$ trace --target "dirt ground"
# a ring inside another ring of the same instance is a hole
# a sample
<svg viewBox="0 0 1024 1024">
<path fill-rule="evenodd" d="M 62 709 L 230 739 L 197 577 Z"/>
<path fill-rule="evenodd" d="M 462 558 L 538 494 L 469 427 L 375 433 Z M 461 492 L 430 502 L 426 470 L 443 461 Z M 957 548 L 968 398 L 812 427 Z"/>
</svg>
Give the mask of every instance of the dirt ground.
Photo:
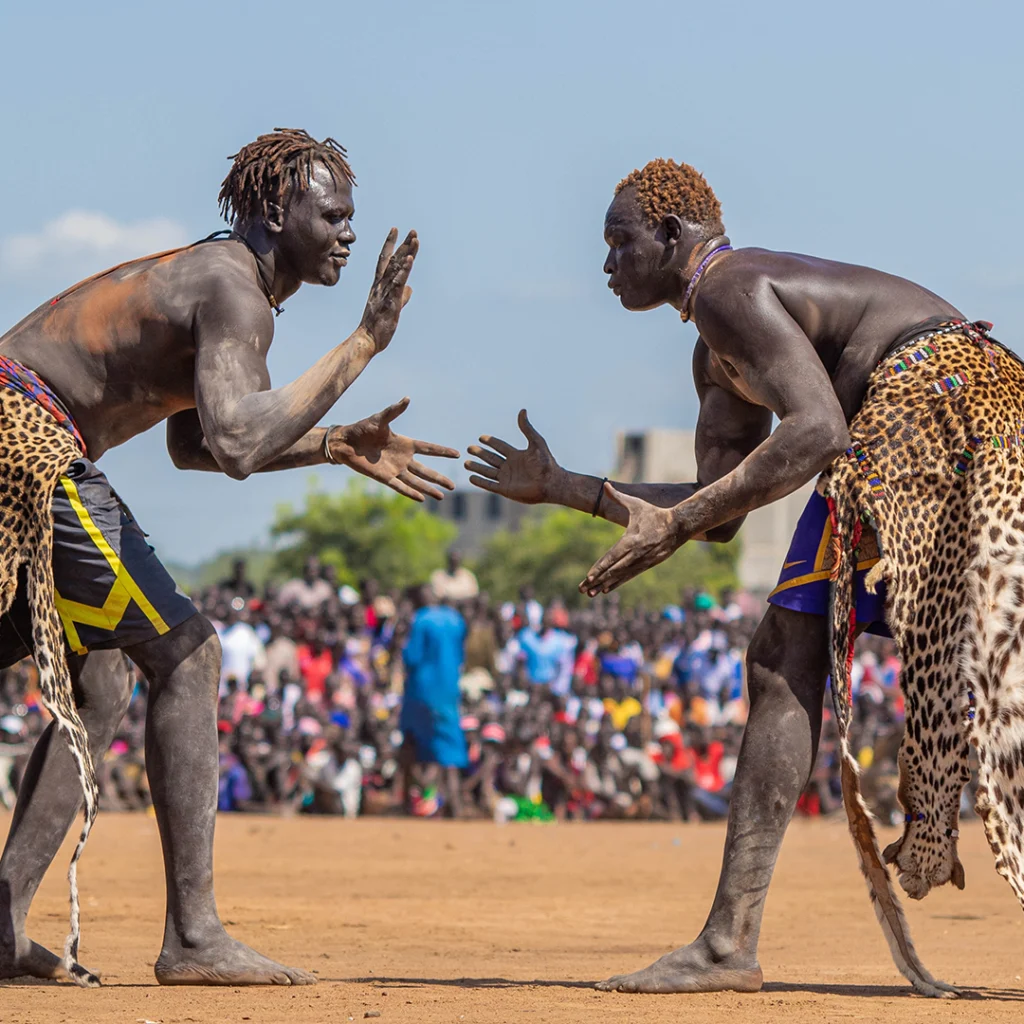
<svg viewBox="0 0 1024 1024">
<path fill-rule="evenodd" d="M 379 1013 L 381 1024 L 448 1022 L 706 1022 L 958 1021 L 1013 1022 L 1024 1019 L 1024 916 L 1006 884 L 995 874 L 980 826 L 967 825 L 960 843 L 969 888 L 937 891 L 907 911 L 923 961 L 936 976 L 974 990 L 956 1003 L 914 997 L 895 971 L 868 902 L 844 824 L 798 821 L 788 834 L 769 899 L 760 944 L 766 987 L 757 995 L 641 996 L 597 993 L 588 983 L 645 964 L 696 935 L 705 917 L 717 877 L 725 828 L 660 824 L 525 825 L 226 816 L 218 822 L 216 861 L 219 907 L 233 934 L 279 960 L 317 971 L 322 983 L 309 989 L 160 989 L 151 975 L 162 932 L 163 880 L 155 822 L 147 816 L 102 814 L 82 864 L 83 962 L 104 975 L 105 988 L 87 992 L 67 983 L 0 982 L 0 1020 L 3 1024 L 241 1022 L 348 1022 Z M 67 899 L 63 870 L 72 849 L 66 843 L 59 864 L 44 881 L 30 919 L 32 937 L 54 948 L 64 941 Z M 10 816 L 0 815 L 0 835 L 6 834 Z"/>
</svg>

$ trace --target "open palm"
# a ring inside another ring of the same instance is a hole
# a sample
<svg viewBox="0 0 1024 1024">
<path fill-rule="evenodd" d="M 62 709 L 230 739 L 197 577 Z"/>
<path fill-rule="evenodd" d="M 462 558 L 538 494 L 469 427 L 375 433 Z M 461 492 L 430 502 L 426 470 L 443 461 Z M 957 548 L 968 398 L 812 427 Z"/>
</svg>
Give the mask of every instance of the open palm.
<svg viewBox="0 0 1024 1024">
<path fill-rule="evenodd" d="M 328 442 L 331 458 L 415 501 L 423 501 L 426 495 L 441 500 L 444 495 L 439 488 L 454 489 L 454 483 L 442 474 L 420 463 L 415 457 L 420 455 L 458 459 L 460 453 L 455 449 L 425 441 L 416 440 L 393 432 L 390 424 L 408 408 L 411 399 L 407 397 L 378 413 L 350 425 L 332 428 Z"/>
<path fill-rule="evenodd" d="M 525 410 L 521 410 L 518 419 L 519 426 L 528 442 L 526 450 L 517 449 L 499 438 L 487 434 L 480 437 L 481 445 L 469 445 L 467 453 L 483 461 L 467 461 L 464 467 L 476 475 L 469 477 L 472 484 L 520 503 L 535 504 L 549 500 L 549 484 L 559 468 L 545 440 L 530 423 Z"/>
</svg>

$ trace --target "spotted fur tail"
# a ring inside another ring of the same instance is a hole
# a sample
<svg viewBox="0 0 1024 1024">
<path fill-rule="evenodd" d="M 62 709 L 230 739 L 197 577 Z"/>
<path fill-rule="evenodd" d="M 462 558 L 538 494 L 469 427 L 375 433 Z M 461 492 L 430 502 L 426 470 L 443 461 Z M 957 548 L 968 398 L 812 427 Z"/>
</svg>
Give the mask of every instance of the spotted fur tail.
<svg viewBox="0 0 1024 1024">
<path fill-rule="evenodd" d="M 833 570 L 830 620 L 832 672 L 832 691 L 840 742 L 842 791 L 850 830 L 874 910 L 897 968 L 918 993 L 937 998 L 954 998 L 960 994 L 954 987 L 933 977 L 917 955 L 903 911 L 882 858 L 874 831 L 873 820 L 861 793 L 859 767 L 850 747 L 849 730 L 852 717 L 851 671 L 856 631 L 853 582 L 855 559 L 854 553 L 861 536 L 861 521 L 830 498 L 829 503 L 837 560 Z"/>
<path fill-rule="evenodd" d="M 22 392 L 26 371 L 14 370 L 20 384 L 11 388 L 0 383 L 0 481 L 4 488 L 4 506 L 0 526 L 0 615 L 7 612 L 17 592 L 19 566 L 27 567 L 28 598 L 32 616 L 32 646 L 39 675 L 42 701 L 69 746 L 84 794 L 85 820 L 69 869 L 70 897 L 70 933 L 65 945 L 63 965 L 75 982 L 89 988 L 100 981 L 77 963 L 80 931 L 77 866 L 97 813 L 98 787 L 86 731 L 78 713 L 65 654 L 63 629 L 56 609 L 52 567 L 53 530 L 52 501 L 59 478 L 83 453 L 78 432 L 58 422 L 52 409 L 56 400 L 36 377 L 28 381 L 32 393 Z"/>
<path fill-rule="evenodd" d="M 84 821 L 68 870 L 70 894 L 70 930 L 65 942 L 62 964 L 70 977 L 82 987 L 93 987 L 99 984 L 99 979 L 77 963 L 80 939 L 80 906 L 77 876 L 77 867 L 98 812 L 98 784 L 88 742 L 88 736 L 77 710 L 62 640 L 62 629 L 53 601 L 54 590 L 50 549 L 47 543 L 44 557 L 36 557 L 30 562 L 28 578 L 30 606 L 35 609 L 48 608 L 50 622 L 33 622 L 35 661 L 39 672 L 42 701 L 64 737 L 75 764 L 84 796 Z"/>
<path fill-rule="evenodd" d="M 960 994 L 956 988 L 933 977 L 920 960 L 916 952 L 902 908 L 893 888 L 890 876 L 882 860 L 869 811 L 860 791 L 858 766 L 843 735 L 842 740 L 842 786 L 844 803 L 861 870 L 867 883 L 872 906 L 887 942 L 896 967 L 919 994 L 938 998 L 955 998 Z"/>
</svg>

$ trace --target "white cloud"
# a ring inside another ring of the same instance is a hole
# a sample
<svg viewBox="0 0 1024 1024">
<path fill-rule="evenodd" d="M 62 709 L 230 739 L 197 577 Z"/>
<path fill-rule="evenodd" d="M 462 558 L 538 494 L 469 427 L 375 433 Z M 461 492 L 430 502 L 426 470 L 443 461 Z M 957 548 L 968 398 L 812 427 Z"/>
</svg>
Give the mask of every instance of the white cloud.
<svg viewBox="0 0 1024 1024">
<path fill-rule="evenodd" d="M 55 271 L 63 275 L 74 272 L 84 274 L 95 272 L 122 261 L 185 244 L 189 241 L 184 226 L 165 217 L 131 222 L 120 222 L 98 211 L 72 210 L 45 224 L 37 232 L 13 235 L 0 239 L 0 272 L 11 276 L 28 277 L 49 276 Z"/>
</svg>

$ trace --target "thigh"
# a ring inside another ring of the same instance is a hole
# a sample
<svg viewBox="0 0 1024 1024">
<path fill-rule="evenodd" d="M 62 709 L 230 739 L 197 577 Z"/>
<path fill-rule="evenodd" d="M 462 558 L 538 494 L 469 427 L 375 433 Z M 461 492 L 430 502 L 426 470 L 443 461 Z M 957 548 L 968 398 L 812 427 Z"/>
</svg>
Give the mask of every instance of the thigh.
<svg viewBox="0 0 1024 1024">
<path fill-rule="evenodd" d="M 127 709 L 134 689 L 134 678 L 126 658 L 122 652 L 114 650 L 100 650 L 81 656 L 71 654 L 68 659 L 76 703 L 83 715 L 91 711 L 115 719 L 115 728 Z"/>
<path fill-rule="evenodd" d="M 756 687 L 770 685 L 772 680 L 782 682 L 791 690 L 802 694 L 809 689 L 821 695 L 830 669 L 829 630 L 826 616 L 795 611 L 776 605 L 770 605 L 750 642 L 747 654 L 749 683 L 752 698 Z"/>
<path fill-rule="evenodd" d="M 126 648 L 166 634 L 197 612 L 189 599 L 182 593 L 159 560 L 133 516 L 113 490 L 105 475 L 90 461 L 79 458 L 57 484 L 53 504 L 53 568 L 56 605 L 70 649 L 79 655 L 89 651 Z"/>
</svg>

